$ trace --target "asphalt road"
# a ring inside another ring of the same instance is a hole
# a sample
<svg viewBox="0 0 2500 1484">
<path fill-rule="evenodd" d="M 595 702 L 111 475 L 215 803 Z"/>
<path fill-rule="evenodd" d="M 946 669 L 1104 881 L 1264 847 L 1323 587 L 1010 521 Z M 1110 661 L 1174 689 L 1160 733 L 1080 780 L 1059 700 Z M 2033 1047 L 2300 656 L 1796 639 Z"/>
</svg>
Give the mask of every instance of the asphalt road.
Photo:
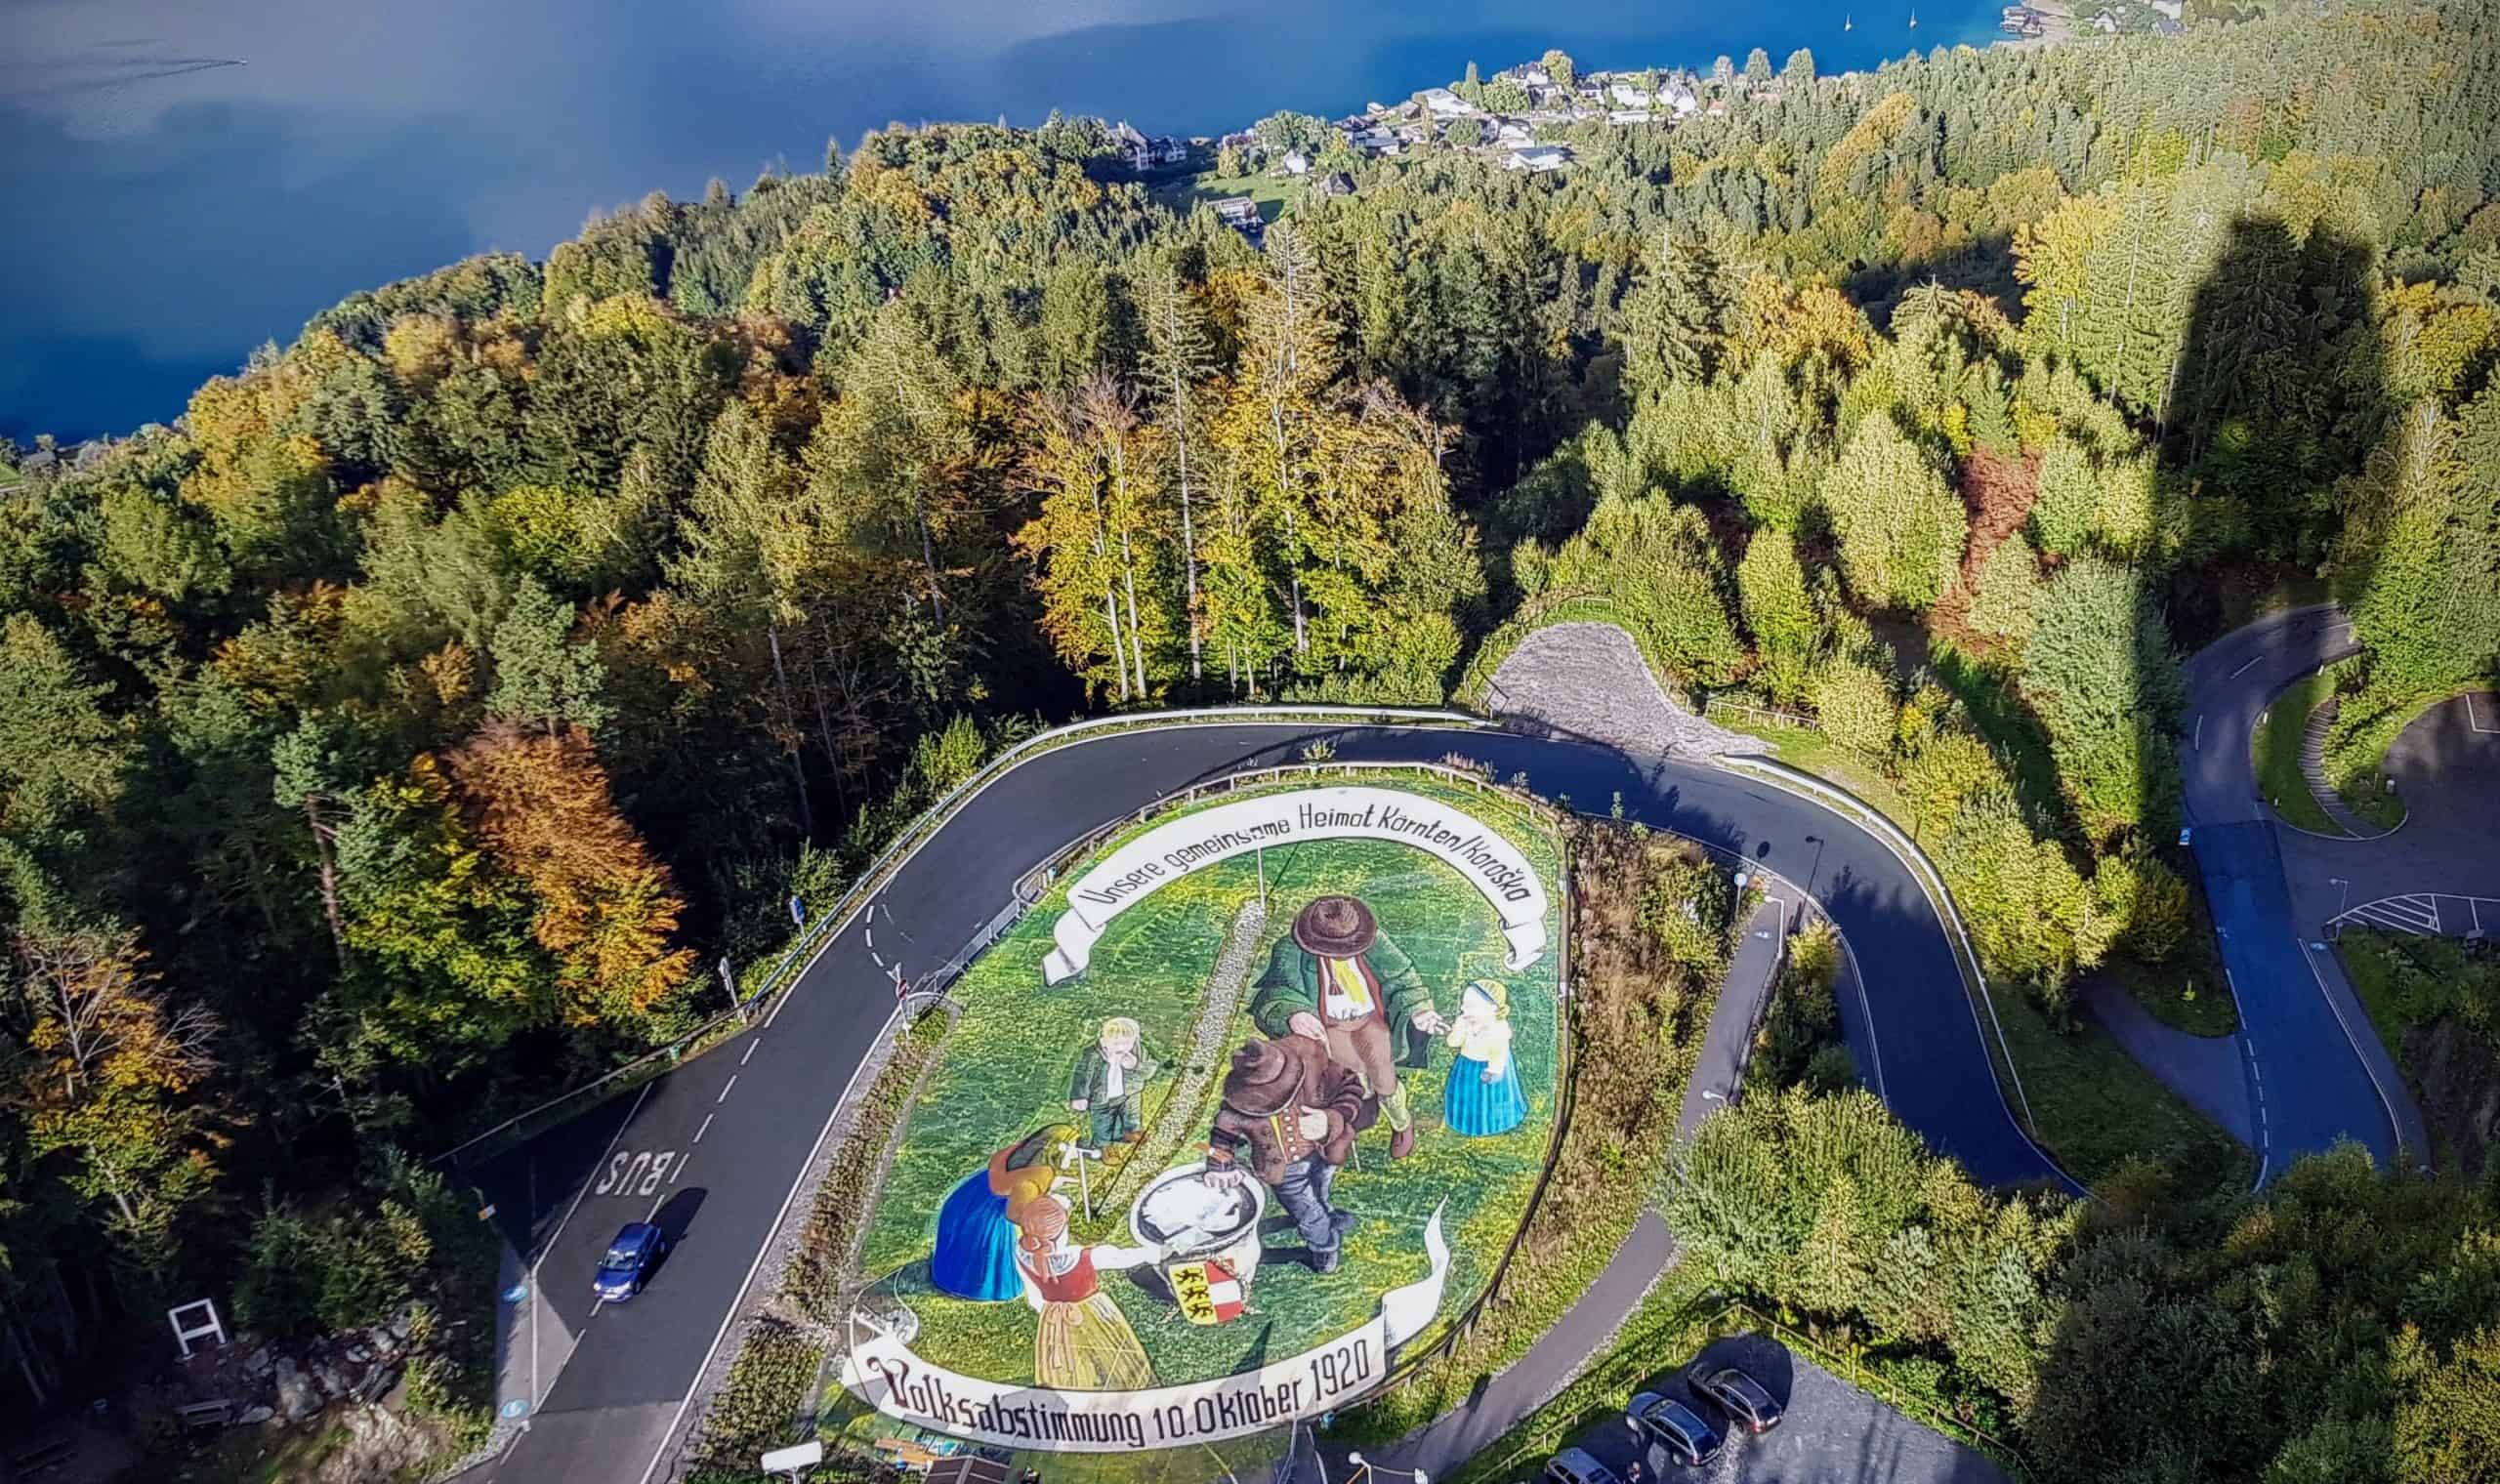
<svg viewBox="0 0 2500 1484">
<path fill-rule="evenodd" d="M 1327 737 L 1339 761 L 1432 761 L 1459 753 L 1593 813 L 1621 799 L 1625 815 L 1768 864 L 1817 897 L 1850 943 L 1864 977 L 1864 1004 L 1844 1016 L 1862 1072 L 1905 1123 L 1987 1183 L 2066 1182 L 2007 1114 L 1941 924 L 1913 879 L 1882 844 L 1849 820 L 1755 780 L 1694 764 L 1636 764 L 1593 744 L 1452 727 L 1354 728 L 1243 722 L 1110 735 L 1042 753 L 995 781 L 911 857 L 867 910 L 848 922 L 764 1026 L 651 1084 L 637 1096 L 557 1131 L 482 1172 L 481 1182 L 575 1345 L 559 1373 L 551 1362 L 529 1429 L 501 1462 L 472 1475 L 498 1484 L 636 1484 L 666 1475 L 680 1445 L 688 1395 L 721 1338 L 850 1082 L 894 1007 L 889 964 L 917 976 L 965 949 L 1009 900 L 1017 877 L 1092 829 L 1161 796 L 1246 766 L 1294 761 L 1307 741 Z M 621 1223 L 657 1218 L 678 1242 L 646 1294 L 626 1304 L 592 1305 L 587 1287 L 601 1251 Z"/>
<path fill-rule="evenodd" d="M 2427 1151 L 2420 1116 L 2332 952 L 2322 946 L 2325 916 L 2319 904 L 2334 897 L 2333 878 L 2350 876 L 2360 851 L 2405 858 L 2399 835 L 2372 842 L 2331 841 L 2300 832 L 2273 819 L 2257 787 L 2250 746 L 2260 715 L 2290 683 L 2354 650 L 2349 622 L 2331 605 L 2271 614 L 2217 640 L 2187 662 L 2190 700 L 2181 751 L 2185 813 L 2241 1018 L 2245 1086 L 2261 1157 L 2261 1181 L 2280 1173 L 2292 1160 L 2349 1137 L 2365 1144 L 2382 1164 L 2392 1160 L 2399 1143 Z"/>
</svg>

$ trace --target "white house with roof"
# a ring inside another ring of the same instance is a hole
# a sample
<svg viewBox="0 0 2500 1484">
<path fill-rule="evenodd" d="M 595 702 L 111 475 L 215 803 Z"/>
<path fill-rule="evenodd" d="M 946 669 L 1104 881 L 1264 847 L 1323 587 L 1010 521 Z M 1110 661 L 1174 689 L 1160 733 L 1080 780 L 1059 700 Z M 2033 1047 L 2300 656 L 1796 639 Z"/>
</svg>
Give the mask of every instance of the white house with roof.
<svg viewBox="0 0 2500 1484">
<path fill-rule="evenodd" d="M 1477 112 L 1477 108 L 1444 87 L 1436 87 L 1424 91 L 1420 96 L 1426 109 L 1437 116 L 1447 117 L 1465 116 Z"/>
<path fill-rule="evenodd" d="M 1571 162 L 1569 151 L 1564 146 L 1550 144 L 1531 144 L 1511 149 L 1504 161 L 1505 169 L 1537 173 L 1544 173 L 1561 170 Z"/>
<path fill-rule="evenodd" d="M 1609 96 L 1616 104 L 1628 108 L 1642 108 L 1649 106 L 1653 101 L 1652 95 L 1647 91 L 1632 83 L 1616 81 L 1609 84 L 1607 90 Z"/>
</svg>

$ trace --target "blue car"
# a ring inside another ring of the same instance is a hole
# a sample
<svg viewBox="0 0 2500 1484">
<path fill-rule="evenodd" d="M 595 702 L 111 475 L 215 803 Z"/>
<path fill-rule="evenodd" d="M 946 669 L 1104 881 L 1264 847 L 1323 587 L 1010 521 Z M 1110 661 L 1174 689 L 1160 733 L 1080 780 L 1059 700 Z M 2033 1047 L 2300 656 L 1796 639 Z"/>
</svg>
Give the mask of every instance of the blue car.
<svg viewBox="0 0 2500 1484">
<path fill-rule="evenodd" d="M 623 1226 L 612 1241 L 595 1276 L 594 1289 L 598 1298 L 619 1303 L 642 1292 L 649 1276 L 667 1251 L 669 1239 L 658 1225 L 636 1221 Z"/>
</svg>

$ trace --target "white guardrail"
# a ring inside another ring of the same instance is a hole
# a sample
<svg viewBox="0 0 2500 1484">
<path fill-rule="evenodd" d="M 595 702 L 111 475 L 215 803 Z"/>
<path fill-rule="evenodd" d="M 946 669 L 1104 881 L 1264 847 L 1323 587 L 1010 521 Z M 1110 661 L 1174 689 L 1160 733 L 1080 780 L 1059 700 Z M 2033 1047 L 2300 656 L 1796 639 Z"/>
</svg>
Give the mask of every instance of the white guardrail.
<svg viewBox="0 0 2500 1484">
<path fill-rule="evenodd" d="M 1480 717 L 1437 708 L 1313 706 L 1264 706 L 1132 713 L 1082 721 L 1035 733 L 1001 752 L 916 817 L 863 869 L 830 910 L 820 913 L 780 955 L 759 984 L 732 1008 L 670 1043 L 591 1082 L 518 1113 L 435 1157 L 438 1163 L 451 1161 L 521 1125 L 596 1093 L 604 1096 L 631 1085 L 626 1079 L 653 1077 L 714 1043 L 730 1020 L 746 1023 L 774 996 L 793 986 L 876 891 L 961 809 L 993 783 L 1035 754 L 1101 734 L 1176 725 L 1271 724 L 1381 721 L 1494 729 L 1499 723 Z"/>
<path fill-rule="evenodd" d="M 2038 1148 L 2030 1131 L 2035 1124 L 1979 959 L 1942 876 L 1920 846 L 1878 809 L 1853 794 L 1802 770 L 1773 761 L 1738 755 L 1717 759 L 1722 767 L 1757 774 L 1775 785 L 1816 797 L 1832 808 L 1854 817 L 1910 868 L 1954 932 L 1988 1013 L 2021 1115 L 2022 1134 Z"/>
</svg>

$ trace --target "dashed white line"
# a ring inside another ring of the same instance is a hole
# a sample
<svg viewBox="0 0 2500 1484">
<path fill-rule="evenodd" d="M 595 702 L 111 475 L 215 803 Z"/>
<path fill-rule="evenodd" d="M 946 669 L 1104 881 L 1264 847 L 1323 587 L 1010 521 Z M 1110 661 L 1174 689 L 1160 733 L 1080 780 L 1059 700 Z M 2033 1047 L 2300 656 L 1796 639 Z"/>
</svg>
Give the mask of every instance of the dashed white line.
<svg viewBox="0 0 2500 1484">
<path fill-rule="evenodd" d="M 2266 656 L 2262 653 L 2254 657 L 2232 672 L 2230 678 L 2235 679 L 2241 674 L 2260 663 Z"/>
<path fill-rule="evenodd" d="M 725 1100 L 738 1079 L 737 1074 L 732 1074 L 716 1098 L 716 1106 Z"/>
<path fill-rule="evenodd" d="M 699 1144 L 717 1115 L 708 1113 L 691 1141 L 692 1144 Z"/>
<path fill-rule="evenodd" d="M 2200 712 L 2195 720 L 2194 734 L 2190 747 L 2194 750 L 2201 750 L 2201 732 L 2203 717 Z"/>
<path fill-rule="evenodd" d="M 761 1042 L 760 1036 L 751 1039 L 750 1044 L 740 1058 L 739 1064 L 742 1068 L 750 1060 Z"/>
</svg>

